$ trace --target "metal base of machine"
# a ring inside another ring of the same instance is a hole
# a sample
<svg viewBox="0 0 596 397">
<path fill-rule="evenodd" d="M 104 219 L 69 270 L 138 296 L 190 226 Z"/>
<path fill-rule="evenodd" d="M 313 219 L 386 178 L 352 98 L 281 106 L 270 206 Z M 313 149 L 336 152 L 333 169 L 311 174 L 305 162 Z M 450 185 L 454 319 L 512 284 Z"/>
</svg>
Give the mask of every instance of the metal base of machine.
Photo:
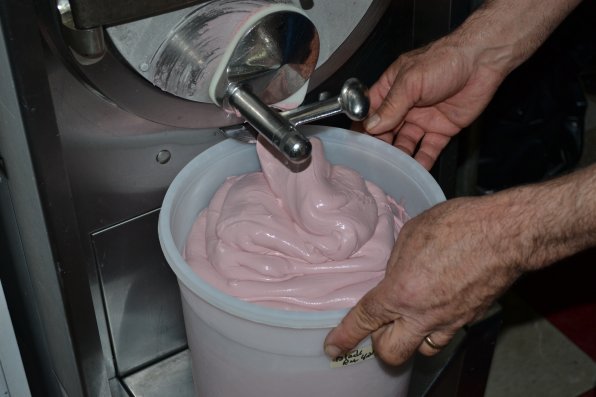
<svg viewBox="0 0 596 397">
<path fill-rule="evenodd" d="M 169 358 L 122 379 L 122 382 L 134 397 L 140 396 L 147 397 L 160 397 L 170 395 L 180 397 L 194 397 L 194 392 L 191 363 L 191 352 L 187 349 Z"/>
</svg>

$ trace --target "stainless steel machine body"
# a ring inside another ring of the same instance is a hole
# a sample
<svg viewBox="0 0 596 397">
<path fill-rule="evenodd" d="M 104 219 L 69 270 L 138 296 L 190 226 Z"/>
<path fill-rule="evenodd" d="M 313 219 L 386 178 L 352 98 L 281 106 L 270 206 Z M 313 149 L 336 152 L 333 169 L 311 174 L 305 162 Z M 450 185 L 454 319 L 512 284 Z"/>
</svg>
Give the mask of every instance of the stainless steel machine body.
<svg viewBox="0 0 596 397">
<path fill-rule="evenodd" d="M 185 335 L 176 280 L 160 252 L 156 229 L 158 210 L 166 188 L 179 170 L 193 157 L 223 138 L 218 128 L 243 122 L 201 97 L 187 97 L 166 91 L 150 77 L 154 67 L 148 56 L 162 53 L 163 38 L 189 14 L 214 2 L 158 0 L 147 2 L 144 9 L 133 1 L 96 1 L 8 0 L 0 3 L 0 228 L 1 278 L 6 291 L 32 393 L 43 396 L 68 396 L 189 395 L 192 391 Z M 323 92 L 337 93 L 348 77 L 357 77 L 370 85 L 398 54 L 451 30 L 470 9 L 470 1 L 342 1 L 291 1 L 313 19 L 321 38 L 321 55 L 311 79 L 306 101 L 311 103 Z M 435 172 L 448 196 L 453 181 L 454 161 L 446 155 Z M 430 390 L 438 369 L 414 386 L 413 390 Z M 74 19 L 65 18 L 58 8 L 72 7 Z M 344 120 L 329 120 L 340 125 Z"/>
</svg>

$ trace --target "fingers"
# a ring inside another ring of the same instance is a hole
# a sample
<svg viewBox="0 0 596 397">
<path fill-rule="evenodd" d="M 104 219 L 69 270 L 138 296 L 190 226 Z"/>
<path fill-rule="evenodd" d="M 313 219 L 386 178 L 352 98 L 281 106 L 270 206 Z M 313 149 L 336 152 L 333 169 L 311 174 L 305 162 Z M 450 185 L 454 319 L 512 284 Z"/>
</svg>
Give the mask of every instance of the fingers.
<svg viewBox="0 0 596 397">
<path fill-rule="evenodd" d="M 436 133 L 426 133 L 422 128 L 415 124 L 411 123 L 405 123 L 396 136 L 393 145 L 408 154 L 414 157 L 425 169 L 430 170 L 436 161 L 441 152 L 449 142 L 450 137 Z"/>
<path fill-rule="evenodd" d="M 418 126 L 414 124 L 409 123 L 405 123 L 398 133 L 395 139 L 394 146 L 399 148 L 408 154 L 412 156 L 415 152 L 421 139 L 424 137 L 425 133 L 423 129 Z"/>
<path fill-rule="evenodd" d="M 365 128 L 370 134 L 374 135 L 395 129 L 403 120 L 408 110 L 414 105 L 414 101 L 404 88 L 405 82 L 398 74 L 399 69 L 399 60 L 393 64 L 369 90 L 369 94 L 371 105 L 371 112 L 363 124 Z"/>
<path fill-rule="evenodd" d="M 383 102 L 388 93 L 391 89 L 394 81 L 395 76 L 394 67 L 389 67 L 373 85 L 369 89 L 368 94 L 370 102 L 370 108 L 371 114 L 375 112 L 380 106 Z"/>
<path fill-rule="evenodd" d="M 430 356 L 437 354 L 449 343 L 455 334 L 455 331 L 435 331 L 428 335 L 432 344 L 424 340 L 427 336 L 413 328 L 411 323 L 404 318 L 400 318 L 380 328 L 372 333 L 372 338 L 374 347 L 375 355 L 385 362 L 391 365 L 400 365 L 407 361 L 417 350 L 423 355 Z"/>
<path fill-rule="evenodd" d="M 393 144 L 394 138 L 394 133 L 392 132 L 388 132 L 382 134 L 376 135 L 376 139 L 377 138 L 389 144 Z"/>
<path fill-rule="evenodd" d="M 329 357 L 334 358 L 352 350 L 367 336 L 371 334 L 376 357 L 391 365 L 399 365 L 407 361 L 417 350 L 424 355 L 430 356 L 439 352 L 441 348 L 447 345 L 455 333 L 444 329 L 440 331 L 429 332 L 429 330 L 437 329 L 438 323 L 425 321 L 419 322 L 402 316 L 397 311 L 381 303 L 386 292 L 383 282 L 367 294 L 361 300 L 327 336 L 324 343 L 324 350 Z M 431 337 L 431 342 L 425 342 L 425 336 Z"/>
<path fill-rule="evenodd" d="M 348 313 L 342 320 L 340 324 L 331 331 L 327 336 L 324 343 L 324 348 L 327 355 L 333 358 L 351 350 L 361 341 L 367 336 L 392 320 L 388 317 L 390 312 L 380 304 L 382 298 L 378 286 L 364 296 Z"/>
<path fill-rule="evenodd" d="M 402 317 L 376 331 L 372 336 L 375 355 L 385 362 L 391 365 L 400 365 L 407 361 L 416 351 L 419 347 L 423 336 L 415 332 L 409 328 L 409 325 Z"/>
<path fill-rule="evenodd" d="M 400 95 L 396 94 L 401 90 L 392 87 L 379 107 L 364 120 L 363 124 L 365 128 L 370 134 L 374 135 L 388 131 L 393 129 L 402 122 L 408 110 L 413 106 L 413 102 L 405 95 Z"/>
<path fill-rule="evenodd" d="M 437 354 L 449 343 L 455 334 L 455 331 L 436 331 L 426 336 L 412 329 L 405 318 L 401 318 L 388 325 L 382 327 L 372 334 L 375 355 L 385 362 L 391 365 L 400 365 L 407 361 L 417 350 L 423 355 L 430 356 Z M 424 339 L 431 338 L 428 342 Z"/>
<path fill-rule="evenodd" d="M 432 168 L 442 150 L 443 150 L 450 140 L 450 137 L 439 134 L 432 134 L 428 133 L 423 138 L 419 149 L 413 157 L 424 167 L 428 170 Z"/>
</svg>

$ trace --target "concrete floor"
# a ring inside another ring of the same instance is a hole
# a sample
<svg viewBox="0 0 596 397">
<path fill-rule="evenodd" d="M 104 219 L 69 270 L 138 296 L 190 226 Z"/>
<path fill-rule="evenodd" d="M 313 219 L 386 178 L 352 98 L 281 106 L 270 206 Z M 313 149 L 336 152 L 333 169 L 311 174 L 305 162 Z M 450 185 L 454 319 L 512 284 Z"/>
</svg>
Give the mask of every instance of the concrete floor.
<svg viewBox="0 0 596 397">
<path fill-rule="evenodd" d="M 485 396 L 490 397 L 526 397 L 531 396 L 558 397 L 596 396 L 594 389 L 596 385 L 596 364 L 593 360 L 547 320 L 539 315 L 514 292 L 510 292 L 502 300 L 505 322 L 497 343 Z M 579 166 L 596 163 L 596 95 L 588 97 L 589 103 L 586 119 L 584 152 Z M 596 338 L 596 329 L 592 329 L 593 337 Z"/>
<path fill-rule="evenodd" d="M 596 381 L 596 363 L 548 321 L 539 315 L 521 299 L 514 294 L 509 294 L 502 300 L 505 319 L 505 323 L 498 340 L 485 396 L 490 397 L 526 397 L 530 396 L 553 397 L 577 397 L 594 388 Z"/>
</svg>

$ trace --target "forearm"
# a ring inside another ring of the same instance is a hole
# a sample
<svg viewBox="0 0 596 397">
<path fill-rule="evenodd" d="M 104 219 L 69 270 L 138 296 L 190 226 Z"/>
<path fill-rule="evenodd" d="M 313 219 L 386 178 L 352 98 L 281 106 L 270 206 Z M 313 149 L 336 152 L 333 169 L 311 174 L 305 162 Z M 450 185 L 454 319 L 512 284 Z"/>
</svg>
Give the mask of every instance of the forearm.
<svg viewBox="0 0 596 397">
<path fill-rule="evenodd" d="M 494 221 L 498 228 L 494 243 L 502 254 L 510 257 L 505 262 L 511 263 L 522 271 L 534 270 L 548 265 L 591 246 L 596 246 L 596 164 L 569 175 L 544 183 L 511 189 L 495 194 L 492 198 L 494 214 L 500 213 Z"/>
<path fill-rule="evenodd" d="M 488 0 L 475 12 L 450 36 L 450 40 L 454 40 L 454 44 L 467 47 L 477 62 L 485 64 L 502 74 L 506 75 L 531 56 L 534 51 L 538 48 L 570 12 L 579 4 L 582 0 Z"/>
</svg>

